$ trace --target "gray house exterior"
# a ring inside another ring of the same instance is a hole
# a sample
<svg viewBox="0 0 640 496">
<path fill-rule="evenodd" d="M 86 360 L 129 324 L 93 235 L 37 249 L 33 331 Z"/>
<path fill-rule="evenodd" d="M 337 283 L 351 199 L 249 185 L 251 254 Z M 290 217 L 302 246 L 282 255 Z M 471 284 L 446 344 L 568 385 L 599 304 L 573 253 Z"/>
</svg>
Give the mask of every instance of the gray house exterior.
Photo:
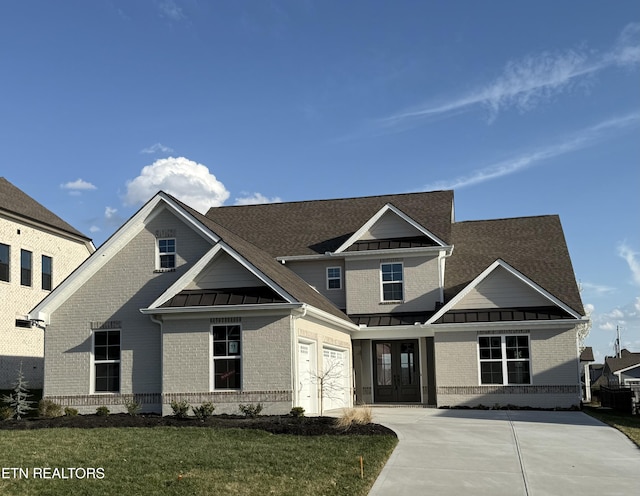
<svg viewBox="0 0 640 496">
<path fill-rule="evenodd" d="M 546 408 L 575 406 L 581 402 L 576 325 L 584 321 L 584 312 L 558 216 L 548 216 L 457 223 L 453 217 L 453 192 L 436 192 L 331 200 L 213 208 L 204 216 L 162 191 L 149 201 L 60 286 L 31 311 L 31 318 L 41 319 L 46 327 L 44 396 L 91 414 L 102 404 L 117 412 L 131 398 L 144 404 L 146 410 L 169 414 L 171 401 L 185 399 L 193 405 L 212 400 L 219 412 L 236 411 L 239 403 L 263 403 L 266 413 L 286 413 L 294 406 L 302 406 L 310 414 L 361 403 L 402 403 L 438 406 L 514 405 Z"/>
</svg>

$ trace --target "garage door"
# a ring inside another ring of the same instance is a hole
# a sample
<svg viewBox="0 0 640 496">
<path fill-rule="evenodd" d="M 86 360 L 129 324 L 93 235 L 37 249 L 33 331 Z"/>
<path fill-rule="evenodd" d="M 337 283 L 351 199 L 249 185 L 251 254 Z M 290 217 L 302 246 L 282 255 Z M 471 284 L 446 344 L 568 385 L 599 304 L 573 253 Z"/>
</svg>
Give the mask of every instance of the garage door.
<svg viewBox="0 0 640 496">
<path fill-rule="evenodd" d="M 349 383 L 349 366 L 347 360 L 348 355 L 346 351 L 329 348 L 323 348 L 323 368 L 320 374 L 322 378 L 323 411 L 341 408 L 348 407 L 350 390 Z"/>
</svg>

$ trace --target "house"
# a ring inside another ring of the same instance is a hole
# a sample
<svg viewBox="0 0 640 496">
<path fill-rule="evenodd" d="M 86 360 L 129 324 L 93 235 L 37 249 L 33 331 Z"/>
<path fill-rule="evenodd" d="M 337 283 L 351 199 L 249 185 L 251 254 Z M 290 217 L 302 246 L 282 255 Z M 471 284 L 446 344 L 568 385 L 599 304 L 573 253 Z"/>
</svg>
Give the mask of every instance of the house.
<svg viewBox="0 0 640 496">
<path fill-rule="evenodd" d="M 607 382 L 603 385 L 616 386 L 640 386 L 640 353 L 631 352 L 626 349 L 622 349 L 617 357 L 606 357 L 604 367 L 603 376 Z"/>
<path fill-rule="evenodd" d="M 0 389 L 9 389 L 15 381 L 21 366 L 29 387 L 36 389 L 42 388 L 44 347 L 43 330 L 32 325 L 27 315 L 29 311 L 88 257 L 95 249 L 90 239 L 85 236 L 5 179 L 0 176 Z"/>
<path fill-rule="evenodd" d="M 117 412 L 130 399 L 145 404 L 145 409 L 169 414 L 171 401 L 184 399 L 193 405 L 212 400 L 219 412 L 236 411 L 239 403 L 262 403 L 267 413 L 284 413 L 299 405 L 311 414 L 359 403 L 396 403 L 439 406 L 514 405 L 547 408 L 577 406 L 581 395 L 575 326 L 586 321 L 559 217 L 547 216 L 463 222 L 453 220 L 453 191 L 435 192 L 213 208 L 204 216 L 163 191 L 152 198 L 64 282 L 33 309 L 30 317 L 43 320 L 46 330 L 44 397 L 89 413 L 102 404 Z"/>
</svg>

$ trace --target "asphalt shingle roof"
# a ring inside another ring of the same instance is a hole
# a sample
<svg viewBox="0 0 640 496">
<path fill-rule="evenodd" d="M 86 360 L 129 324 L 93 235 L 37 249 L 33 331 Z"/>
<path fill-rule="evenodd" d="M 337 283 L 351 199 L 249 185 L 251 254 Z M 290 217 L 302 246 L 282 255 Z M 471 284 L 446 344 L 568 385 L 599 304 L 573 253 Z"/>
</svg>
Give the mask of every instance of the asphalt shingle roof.
<svg viewBox="0 0 640 496">
<path fill-rule="evenodd" d="M 636 366 L 640 366 L 640 353 L 633 353 L 625 349 L 621 351 L 621 357 L 606 357 L 605 362 L 608 368 L 612 372 L 614 372 Z"/>
<path fill-rule="evenodd" d="M 29 196 L 11 183 L 3 177 L 0 177 L 0 210 L 4 210 L 20 216 L 74 235 L 89 241 L 91 240 L 86 236 Z"/>
</svg>

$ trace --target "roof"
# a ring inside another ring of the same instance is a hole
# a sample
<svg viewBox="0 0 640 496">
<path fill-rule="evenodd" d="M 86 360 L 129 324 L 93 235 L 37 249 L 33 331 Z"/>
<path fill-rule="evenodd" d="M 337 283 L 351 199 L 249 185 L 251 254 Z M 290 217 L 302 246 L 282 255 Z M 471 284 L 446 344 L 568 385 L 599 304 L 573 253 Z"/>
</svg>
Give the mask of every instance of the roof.
<svg viewBox="0 0 640 496">
<path fill-rule="evenodd" d="M 266 251 L 274 257 L 324 254 L 328 251 L 334 251 L 387 204 L 391 204 L 444 241 L 448 241 L 450 237 L 453 203 L 453 191 L 437 191 L 435 192 L 399 194 L 353 198 L 221 207 L 212 207 L 205 216 L 218 224 L 226 227 L 237 235 Z"/>
<path fill-rule="evenodd" d="M 584 316 L 584 311 L 559 217 L 555 215 L 526 217 L 479 221 L 469 221 L 453 223 L 451 231 L 451 239 L 454 246 L 453 255 L 446 261 L 445 284 L 445 301 L 449 301 L 497 259 L 503 260 L 545 290 L 563 302 L 579 314 Z"/>
<path fill-rule="evenodd" d="M 305 303 L 350 323 L 349 317 L 341 311 L 327 299 L 307 284 L 303 279 L 280 263 L 267 253 L 229 230 L 225 227 L 206 217 L 174 197 L 164 193 L 220 238 L 224 242 L 255 267 L 268 278 L 286 291 L 299 302 Z"/>
<path fill-rule="evenodd" d="M 24 218 L 62 231 L 84 240 L 91 241 L 91 239 L 86 236 L 39 203 L 11 183 L 3 177 L 0 177 L 0 211 L 6 211 Z"/>
<path fill-rule="evenodd" d="M 592 362 L 596 359 L 594 359 L 593 351 L 592 347 L 585 347 L 585 348 L 580 354 L 579 360 L 582 361 Z"/>
<path fill-rule="evenodd" d="M 634 353 L 627 350 L 623 349 L 620 357 L 606 357 L 605 360 L 606 365 L 610 372 L 615 372 L 635 367 L 636 366 L 640 366 L 640 353 Z"/>
</svg>

